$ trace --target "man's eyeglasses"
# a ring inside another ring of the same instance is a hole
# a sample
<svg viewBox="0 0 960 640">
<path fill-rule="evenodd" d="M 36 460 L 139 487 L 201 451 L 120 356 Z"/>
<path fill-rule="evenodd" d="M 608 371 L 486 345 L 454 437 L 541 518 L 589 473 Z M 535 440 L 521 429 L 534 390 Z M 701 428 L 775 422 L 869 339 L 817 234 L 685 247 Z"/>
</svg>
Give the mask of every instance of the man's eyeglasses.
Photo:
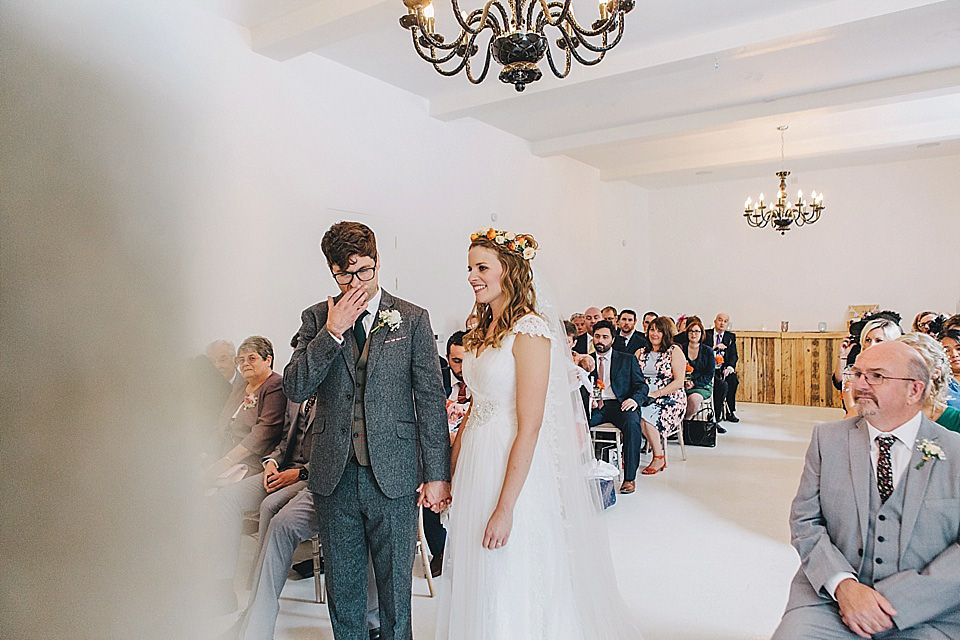
<svg viewBox="0 0 960 640">
<path fill-rule="evenodd" d="M 360 282 L 367 282 L 373 279 L 376 269 L 375 265 L 374 267 L 366 267 L 352 272 L 348 271 L 339 273 L 333 273 L 334 277 L 337 283 L 341 285 L 347 285 L 351 284 L 355 276 Z"/>
<path fill-rule="evenodd" d="M 844 373 L 843 375 L 846 380 L 850 382 L 858 381 L 862 378 L 866 379 L 867 384 L 872 387 L 879 386 L 886 380 L 918 381 L 915 378 L 909 378 L 888 376 L 875 372 L 865 372 L 853 370 Z"/>
</svg>

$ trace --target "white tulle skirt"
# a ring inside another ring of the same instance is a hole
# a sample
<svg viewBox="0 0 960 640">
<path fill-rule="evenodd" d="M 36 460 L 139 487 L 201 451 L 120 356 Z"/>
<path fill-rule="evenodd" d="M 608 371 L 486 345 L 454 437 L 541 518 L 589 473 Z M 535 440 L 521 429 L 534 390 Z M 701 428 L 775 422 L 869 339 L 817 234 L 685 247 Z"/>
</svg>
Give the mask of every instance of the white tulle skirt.
<svg viewBox="0 0 960 640">
<path fill-rule="evenodd" d="M 440 598 L 436 639 L 441 640 L 584 640 L 591 635 L 585 633 L 575 600 L 558 489 L 547 447 L 537 446 L 527 479 L 515 506 L 513 527 L 506 546 L 488 551 L 481 546 L 487 522 L 497 503 L 503 482 L 507 460 L 517 426 L 504 416 L 480 425 L 472 425 L 463 433 L 460 454 L 453 482 L 454 503 L 448 515 L 443 573 L 439 581 Z"/>
</svg>

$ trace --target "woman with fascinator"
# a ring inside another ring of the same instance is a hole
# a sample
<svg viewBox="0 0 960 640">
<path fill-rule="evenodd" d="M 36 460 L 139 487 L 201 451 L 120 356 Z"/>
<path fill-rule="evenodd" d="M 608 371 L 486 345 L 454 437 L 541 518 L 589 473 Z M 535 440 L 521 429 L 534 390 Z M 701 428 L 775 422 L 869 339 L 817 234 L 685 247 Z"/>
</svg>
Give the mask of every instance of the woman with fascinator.
<svg viewBox="0 0 960 640">
<path fill-rule="evenodd" d="M 636 640 L 642 637 L 628 614 L 616 585 L 598 487 L 589 478 L 593 460 L 581 399 L 572 374 L 560 315 L 545 301 L 530 264 L 539 249 L 534 237 L 486 228 L 472 235 L 468 256 L 468 280 L 474 291 L 479 324 L 466 335 L 463 374 L 473 394 L 473 403 L 453 445 L 453 503 L 447 515 L 449 536 L 444 562 L 436 638 L 447 640 L 607 640 Z"/>
</svg>

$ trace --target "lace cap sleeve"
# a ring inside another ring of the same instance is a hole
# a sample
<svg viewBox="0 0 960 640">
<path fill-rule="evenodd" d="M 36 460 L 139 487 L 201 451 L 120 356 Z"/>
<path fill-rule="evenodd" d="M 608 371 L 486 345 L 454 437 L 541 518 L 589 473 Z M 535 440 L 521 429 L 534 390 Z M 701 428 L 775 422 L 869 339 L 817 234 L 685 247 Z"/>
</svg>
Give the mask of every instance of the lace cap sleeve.
<svg viewBox="0 0 960 640">
<path fill-rule="evenodd" d="M 513 332 L 517 334 L 525 334 L 533 336 L 538 336 L 545 337 L 549 339 L 553 337 L 549 327 L 545 320 L 539 316 L 531 313 L 520 318 L 513 327 Z"/>
</svg>

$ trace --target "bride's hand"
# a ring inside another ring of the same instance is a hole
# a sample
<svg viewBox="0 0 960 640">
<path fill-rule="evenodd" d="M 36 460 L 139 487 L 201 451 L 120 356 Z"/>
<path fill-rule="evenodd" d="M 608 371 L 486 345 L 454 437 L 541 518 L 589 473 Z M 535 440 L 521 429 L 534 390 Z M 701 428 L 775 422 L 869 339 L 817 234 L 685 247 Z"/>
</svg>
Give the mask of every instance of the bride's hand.
<svg viewBox="0 0 960 640">
<path fill-rule="evenodd" d="M 486 549 L 493 550 L 503 547 L 507 542 L 512 529 L 513 519 L 513 513 L 497 508 L 490 517 L 484 534 L 482 546 Z"/>
</svg>

